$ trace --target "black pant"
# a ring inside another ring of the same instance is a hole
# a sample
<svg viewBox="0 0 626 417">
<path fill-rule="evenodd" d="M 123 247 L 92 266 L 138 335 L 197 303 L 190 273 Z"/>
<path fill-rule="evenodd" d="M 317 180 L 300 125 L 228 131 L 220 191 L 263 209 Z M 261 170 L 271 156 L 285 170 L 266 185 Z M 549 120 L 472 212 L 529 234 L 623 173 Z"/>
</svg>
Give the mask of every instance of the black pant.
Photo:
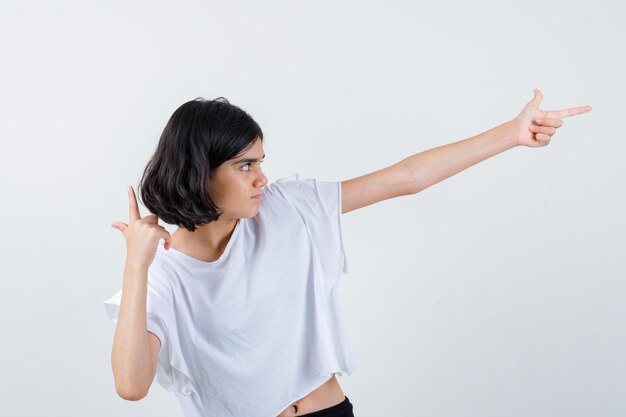
<svg viewBox="0 0 626 417">
<path fill-rule="evenodd" d="M 354 417 L 353 410 L 353 406 L 346 395 L 343 402 L 327 408 L 310 413 L 299 416 L 301 417 Z"/>
</svg>

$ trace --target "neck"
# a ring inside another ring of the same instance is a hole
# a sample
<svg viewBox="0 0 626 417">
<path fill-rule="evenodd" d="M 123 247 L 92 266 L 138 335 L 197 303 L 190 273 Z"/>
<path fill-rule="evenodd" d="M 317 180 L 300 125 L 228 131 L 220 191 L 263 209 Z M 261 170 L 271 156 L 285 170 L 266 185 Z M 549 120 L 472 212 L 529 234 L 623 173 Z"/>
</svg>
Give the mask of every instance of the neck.
<svg viewBox="0 0 626 417">
<path fill-rule="evenodd" d="M 197 226 L 195 231 L 191 232 L 181 227 L 177 228 L 171 236 L 172 242 L 172 247 L 179 250 L 184 249 L 196 253 L 216 254 L 218 255 L 222 253 L 233 233 L 239 219 L 225 219 L 221 217 L 217 220 L 203 225 Z"/>
</svg>

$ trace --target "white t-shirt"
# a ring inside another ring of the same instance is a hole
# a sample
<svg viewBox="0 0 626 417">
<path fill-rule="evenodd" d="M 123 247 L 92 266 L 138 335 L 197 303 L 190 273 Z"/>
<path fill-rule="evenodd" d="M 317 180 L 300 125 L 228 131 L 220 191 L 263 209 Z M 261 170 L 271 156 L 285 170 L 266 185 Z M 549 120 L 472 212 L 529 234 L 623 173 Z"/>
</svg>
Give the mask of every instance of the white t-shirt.
<svg viewBox="0 0 626 417">
<path fill-rule="evenodd" d="M 275 417 L 292 403 L 308 394 L 331 378 L 333 374 L 351 374 L 357 365 L 345 333 L 339 302 L 338 279 L 347 269 L 341 230 L 341 183 L 298 178 L 298 173 L 277 180 L 267 186 L 257 216 L 239 219 L 223 254 L 215 262 L 204 262 L 175 249 L 166 250 L 160 245 L 148 271 L 147 328 L 161 340 L 156 379 L 159 384 L 177 396 L 186 417 Z M 122 290 L 104 303 L 110 320 L 117 322 Z"/>
</svg>

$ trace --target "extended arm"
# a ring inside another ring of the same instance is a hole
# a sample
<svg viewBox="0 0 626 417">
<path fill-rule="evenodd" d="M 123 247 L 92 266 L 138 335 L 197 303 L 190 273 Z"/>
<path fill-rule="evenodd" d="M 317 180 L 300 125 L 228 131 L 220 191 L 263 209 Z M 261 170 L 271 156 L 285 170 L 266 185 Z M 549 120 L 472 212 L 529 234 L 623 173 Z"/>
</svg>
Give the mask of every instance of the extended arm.
<svg viewBox="0 0 626 417">
<path fill-rule="evenodd" d="M 498 126 L 472 137 L 425 151 L 411 156 L 399 162 L 404 166 L 411 183 L 414 184 L 413 193 L 416 193 L 458 173 L 486 159 L 516 146 L 516 140 L 515 129 L 511 121 Z"/>
<path fill-rule="evenodd" d="M 591 110 L 590 105 L 554 111 L 543 111 L 538 108 L 543 96 L 539 90 L 535 90 L 535 96 L 515 119 L 511 120 L 470 138 L 438 147 L 410 156 L 395 164 L 384 169 L 342 182 L 342 214 L 387 199 L 404 195 L 414 194 L 492 156 L 496 155 L 506 150 L 520 145 L 534 147 L 547 145 L 558 127 L 563 126 L 561 118 L 583 113 Z"/>
<path fill-rule="evenodd" d="M 387 168 L 359 177 L 342 182 L 342 214 L 346 212 L 397 196 L 414 194 L 492 156 L 516 146 L 511 122 L 507 122 L 480 134 L 460 141 L 441 146 L 415 154 Z"/>
</svg>

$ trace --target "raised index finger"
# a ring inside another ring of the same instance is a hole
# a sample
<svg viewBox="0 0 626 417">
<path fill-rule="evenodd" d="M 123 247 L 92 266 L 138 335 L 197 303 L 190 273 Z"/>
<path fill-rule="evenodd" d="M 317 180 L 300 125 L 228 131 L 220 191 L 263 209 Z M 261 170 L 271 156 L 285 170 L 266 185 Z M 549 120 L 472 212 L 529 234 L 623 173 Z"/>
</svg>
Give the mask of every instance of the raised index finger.
<svg viewBox="0 0 626 417">
<path fill-rule="evenodd" d="M 546 110 L 547 114 L 546 114 L 545 118 L 563 118 L 572 116 L 587 112 L 591 110 L 591 106 L 586 106 L 574 107 L 561 110 Z"/>
<path fill-rule="evenodd" d="M 130 213 L 129 216 L 130 222 L 132 222 L 141 219 L 139 210 L 138 205 L 134 191 L 131 185 L 128 189 L 129 201 L 129 209 Z"/>
</svg>

